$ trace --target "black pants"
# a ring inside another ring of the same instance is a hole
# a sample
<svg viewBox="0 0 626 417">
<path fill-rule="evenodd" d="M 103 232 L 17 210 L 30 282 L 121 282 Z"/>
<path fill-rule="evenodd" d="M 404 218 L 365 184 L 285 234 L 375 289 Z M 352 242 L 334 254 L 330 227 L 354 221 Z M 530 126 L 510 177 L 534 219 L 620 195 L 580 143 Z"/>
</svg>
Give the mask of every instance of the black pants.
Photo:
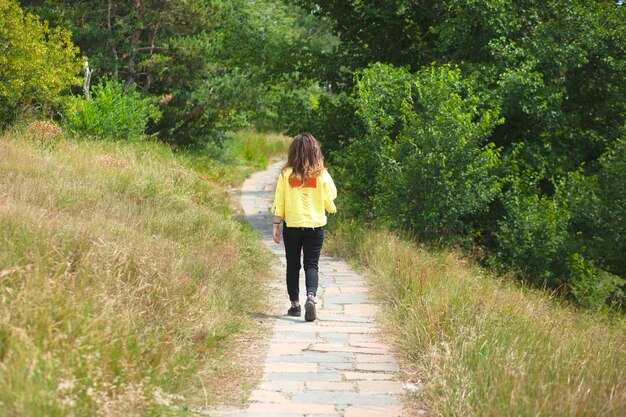
<svg viewBox="0 0 626 417">
<path fill-rule="evenodd" d="M 286 277 L 287 289 L 289 295 L 290 301 L 299 301 L 299 277 L 301 266 L 301 255 L 303 252 L 304 260 L 305 281 L 307 293 L 311 292 L 316 295 L 319 280 L 318 271 L 319 258 L 324 238 L 324 227 L 310 228 L 289 227 L 285 224 L 283 228 L 283 237 L 285 248 L 287 267 Z"/>
</svg>

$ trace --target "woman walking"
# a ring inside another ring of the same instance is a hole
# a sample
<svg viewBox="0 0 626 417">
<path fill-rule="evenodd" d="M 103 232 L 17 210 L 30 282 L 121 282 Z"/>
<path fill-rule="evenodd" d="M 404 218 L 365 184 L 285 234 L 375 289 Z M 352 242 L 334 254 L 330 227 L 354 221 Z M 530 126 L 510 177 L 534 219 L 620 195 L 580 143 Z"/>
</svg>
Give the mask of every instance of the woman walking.
<svg viewBox="0 0 626 417">
<path fill-rule="evenodd" d="M 287 315 L 294 316 L 301 316 L 301 307 L 299 301 L 299 277 L 301 266 L 301 253 L 303 258 L 307 296 L 305 304 L 305 321 L 314 321 L 316 317 L 315 299 L 318 287 L 318 264 L 324 237 L 324 227 L 327 222 L 326 212 L 336 213 L 334 201 L 337 195 L 337 190 L 330 175 L 324 166 L 323 156 L 318 141 L 309 133 L 302 133 L 295 137 L 289 148 L 287 163 L 279 174 L 272 211 L 275 216 L 273 223 L 273 238 L 276 243 L 281 243 L 280 225 L 283 221 L 283 237 L 287 262 L 286 279 L 287 289 L 291 304 Z"/>
</svg>

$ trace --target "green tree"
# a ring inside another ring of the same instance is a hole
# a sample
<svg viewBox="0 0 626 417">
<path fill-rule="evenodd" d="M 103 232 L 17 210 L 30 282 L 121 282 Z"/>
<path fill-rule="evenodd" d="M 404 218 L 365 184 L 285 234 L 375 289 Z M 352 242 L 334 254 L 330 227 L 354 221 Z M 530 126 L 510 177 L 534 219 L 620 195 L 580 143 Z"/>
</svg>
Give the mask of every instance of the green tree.
<svg viewBox="0 0 626 417">
<path fill-rule="evenodd" d="M 499 104 L 506 122 L 493 132 L 493 141 L 508 152 L 520 141 L 526 142 L 525 152 L 519 156 L 532 166 L 537 153 L 545 156 L 545 178 L 575 170 L 582 162 L 592 168 L 593 163 L 624 131 L 626 85 L 621 79 L 626 69 L 626 9 L 613 0 L 592 1 L 492 0 L 404 0 L 400 1 L 378 0 L 369 2 L 329 0 L 291 0 L 312 13 L 327 18 L 342 41 L 342 51 L 335 56 L 344 79 L 350 79 L 353 73 L 376 61 L 408 67 L 414 71 L 435 61 L 457 65 L 467 74 L 480 80 L 479 89 Z M 353 84 L 345 82 L 349 92 Z"/>
<path fill-rule="evenodd" d="M 14 119 L 19 108 L 25 106 L 50 106 L 58 103 L 59 94 L 79 82 L 77 75 L 81 65 L 78 55 L 78 50 L 71 41 L 69 32 L 60 28 L 51 29 L 46 22 L 42 22 L 34 15 L 23 11 L 16 0 L 0 0 L 0 43 L 2 50 L 0 54 L 0 125 L 6 125 Z"/>
<path fill-rule="evenodd" d="M 362 131 L 353 117 L 341 115 L 343 122 L 335 120 L 344 112 L 309 112 L 316 126 L 343 125 L 342 131 L 355 135 L 339 143 L 333 155 L 339 174 L 338 181 L 347 184 L 356 200 L 352 206 L 385 207 L 385 200 L 396 200 L 394 215 L 401 215 L 415 227 L 424 218 L 424 197 L 408 186 L 408 178 L 431 178 L 431 172 L 448 172 L 463 178 L 462 171 L 449 170 L 460 154 L 449 142 L 449 153 L 439 148 L 435 162 L 446 165 L 422 164 L 425 149 L 407 138 L 437 137 L 415 129 L 401 141 L 408 118 L 404 110 L 418 103 L 406 86 L 412 78 L 407 72 L 392 81 L 380 76 L 371 98 L 374 105 L 362 107 L 362 82 L 356 74 L 375 62 L 390 63 L 417 75 L 434 63 L 460 67 L 463 75 L 461 85 L 471 81 L 472 96 L 498 110 L 504 122 L 486 131 L 482 143 L 494 142 L 506 163 L 500 166 L 501 190 L 496 199 L 492 189 L 487 207 L 456 218 L 463 225 L 454 229 L 468 231 L 501 260 L 522 270 L 534 281 L 564 288 L 577 282 L 576 298 L 588 306 L 619 292 L 614 275 L 623 275 L 623 256 L 617 254 L 624 247 L 623 220 L 619 204 L 625 173 L 618 157 L 626 132 L 626 83 L 622 82 L 626 67 L 626 6 L 614 0 L 585 1 L 497 0 L 380 0 L 365 2 L 354 0 L 288 0 L 329 21 L 343 44 L 335 55 L 337 75 L 329 80 L 342 94 L 342 103 L 355 103 L 369 127 Z M 414 118 L 430 128 L 439 116 L 453 120 L 460 114 L 472 114 L 472 102 L 463 102 L 461 107 L 443 105 L 431 114 L 428 106 L 414 107 L 415 114 L 430 115 L 428 119 Z M 437 202 L 464 189 L 453 181 L 440 181 Z M 468 155 L 466 167 L 479 167 L 484 153 Z M 384 182 L 379 174 L 388 163 L 394 173 Z M 369 124 L 374 120 L 384 121 L 383 129 L 374 134 Z M 454 138 L 457 131 L 453 124 L 445 129 Z M 406 227 L 407 222 L 399 219 L 392 225 Z M 446 213 L 459 211 L 457 207 L 445 206 Z M 383 182 L 391 192 L 382 197 Z M 435 130 L 446 144 L 445 131 Z M 474 181 L 468 181 L 465 189 L 474 190 Z M 408 104 L 398 105 L 399 97 L 405 97 Z M 418 235 L 428 234 L 425 228 L 418 231 Z M 442 103 L 436 96 L 431 103 Z"/>
<path fill-rule="evenodd" d="M 460 70 L 445 66 L 425 68 L 413 74 L 406 70 L 387 65 L 377 64 L 365 70 L 359 78 L 357 102 L 358 112 L 366 126 L 367 133 L 364 138 L 352 141 L 342 160 L 348 191 L 357 194 L 361 207 L 365 198 L 372 205 L 375 218 L 394 227 L 409 229 L 421 237 L 432 239 L 447 235 L 455 236 L 465 229 L 462 220 L 486 209 L 498 193 L 500 184 L 495 169 L 499 161 L 498 153 L 487 140 L 493 128 L 502 122 L 497 115 L 498 109 L 489 109 L 471 89 L 471 82 L 463 78 Z"/>
<path fill-rule="evenodd" d="M 210 1 L 202 0 L 178 1 L 148 0 L 133 2 L 114 0 L 76 1 L 37 0 L 28 2 L 30 9 L 48 19 L 52 24 L 72 27 L 75 41 L 89 58 L 93 68 L 95 81 L 104 76 L 124 83 L 127 88 L 136 85 L 137 91 L 160 98 L 163 117 L 149 129 L 165 140 L 181 145 L 201 145 L 219 140 L 224 130 L 236 128 L 259 117 L 271 124 L 276 113 L 271 107 L 277 97 L 290 98 L 290 91 L 298 88 L 307 93 L 311 87 L 314 71 L 321 71 L 315 64 L 329 46 L 329 41 L 314 41 L 306 14 L 269 0 L 246 1 L 242 0 Z"/>
</svg>

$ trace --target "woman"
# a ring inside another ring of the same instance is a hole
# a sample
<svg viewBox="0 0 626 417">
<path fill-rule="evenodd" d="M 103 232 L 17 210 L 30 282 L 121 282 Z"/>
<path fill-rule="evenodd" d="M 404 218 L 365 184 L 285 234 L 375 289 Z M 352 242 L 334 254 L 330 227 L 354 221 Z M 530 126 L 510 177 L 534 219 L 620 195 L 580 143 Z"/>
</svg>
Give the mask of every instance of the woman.
<svg viewBox="0 0 626 417">
<path fill-rule="evenodd" d="M 273 237 L 276 244 L 281 242 L 280 225 L 284 219 L 283 234 L 287 264 L 286 279 L 288 294 L 292 305 L 287 314 L 291 316 L 301 316 L 301 310 L 299 299 L 299 277 L 301 265 L 301 254 L 304 254 L 304 266 L 307 296 L 305 307 L 305 321 L 314 321 L 316 317 L 315 301 L 318 285 L 318 264 L 324 237 L 324 227 L 327 221 L 326 212 L 336 213 L 334 202 L 337 194 L 336 188 L 330 175 L 324 166 L 323 156 L 318 141 L 309 133 L 302 133 L 296 136 L 289 148 L 287 164 L 281 171 L 278 178 L 272 212 L 275 216 L 273 223 Z"/>
</svg>

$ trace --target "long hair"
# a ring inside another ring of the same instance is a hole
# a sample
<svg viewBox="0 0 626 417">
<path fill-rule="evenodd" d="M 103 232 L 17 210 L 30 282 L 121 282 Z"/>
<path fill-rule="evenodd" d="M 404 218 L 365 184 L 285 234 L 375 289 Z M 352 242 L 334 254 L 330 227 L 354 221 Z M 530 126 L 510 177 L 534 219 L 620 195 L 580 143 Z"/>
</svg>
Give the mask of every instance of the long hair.
<svg viewBox="0 0 626 417">
<path fill-rule="evenodd" d="M 285 168 L 292 168 L 291 178 L 296 178 L 303 183 L 308 178 L 315 178 L 319 176 L 324 168 L 324 159 L 318 142 L 309 132 L 304 132 L 295 137 L 288 150 L 288 158 Z"/>
</svg>

